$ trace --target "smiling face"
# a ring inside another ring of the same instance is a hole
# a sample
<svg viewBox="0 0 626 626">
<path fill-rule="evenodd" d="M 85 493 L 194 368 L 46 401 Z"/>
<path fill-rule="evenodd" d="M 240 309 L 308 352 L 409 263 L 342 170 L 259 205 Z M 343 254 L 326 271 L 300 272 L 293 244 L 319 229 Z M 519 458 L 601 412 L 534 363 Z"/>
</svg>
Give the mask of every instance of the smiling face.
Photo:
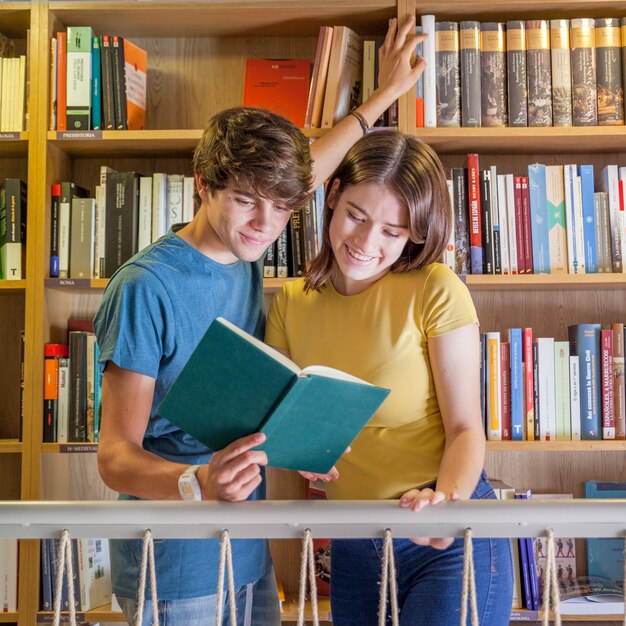
<svg viewBox="0 0 626 626">
<path fill-rule="evenodd" d="M 367 182 L 356 185 L 349 185 L 340 193 L 330 194 L 328 206 L 333 208 L 329 229 L 330 244 L 334 255 L 334 268 L 332 274 L 332 280 L 336 290 L 345 295 L 354 295 L 363 291 L 386 274 L 401 255 L 409 238 L 409 211 L 395 194 L 385 185 L 372 182 Z M 339 185 L 339 181 L 334 181 L 335 192 Z"/>
<path fill-rule="evenodd" d="M 211 257 L 221 263 L 231 263 L 239 259 L 251 262 L 258 260 L 265 252 L 269 245 L 275 241 L 287 224 L 291 213 L 290 209 L 280 202 L 261 196 L 245 184 L 231 181 L 225 188 L 211 193 L 205 189 L 200 192 L 209 228 L 209 237 L 211 241 Z"/>
</svg>

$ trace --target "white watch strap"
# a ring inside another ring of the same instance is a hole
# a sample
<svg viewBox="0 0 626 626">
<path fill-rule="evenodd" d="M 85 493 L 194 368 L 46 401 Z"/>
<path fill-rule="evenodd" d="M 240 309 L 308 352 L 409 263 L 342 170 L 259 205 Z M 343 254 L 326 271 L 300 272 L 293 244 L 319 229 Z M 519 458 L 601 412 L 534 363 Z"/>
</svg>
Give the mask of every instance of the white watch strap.
<svg viewBox="0 0 626 626">
<path fill-rule="evenodd" d="M 183 500 L 202 500 L 202 495 L 200 487 L 196 477 L 196 473 L 202 465 L 192 465 L 183 472 L 179 478 L 178 483 L 179 494 Z"/>
</svg>

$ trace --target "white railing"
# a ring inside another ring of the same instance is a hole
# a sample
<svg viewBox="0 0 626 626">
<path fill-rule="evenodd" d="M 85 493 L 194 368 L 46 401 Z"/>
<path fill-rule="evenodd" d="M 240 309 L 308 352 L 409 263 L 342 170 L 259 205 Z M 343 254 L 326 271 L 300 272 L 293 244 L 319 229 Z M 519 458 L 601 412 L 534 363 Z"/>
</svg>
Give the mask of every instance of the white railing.
<svg viewBox="0 0 626 626">
<path fill-rule="evenodd" d="M 145 529 L 150 529 L 154 538 L 219 538 L 226 528 L 232 538 L 301 538 L 305 529 L 310 529 L 312 537 L 354 538 L 381 537 L 388 528 L 394 537 L 428 536 L 433 537 L 463 537 L 467 528 L 471 529 L 473 537 L 526 537 L 545 536 L 550 527 L 556 536 L 625 538 L 626 534 L 626 500 L 567 500 L 555 501 L 511 500 L 477 500 L 448 502 L 432 507 L 426 507 L 418 513 L 399 508 L 397 501 L 262 501 L 237 503 L 162 501 L 71 501 L 64 502 L 14 501 L 0 502 L 0 538 L 57 538 L 63 529 L 67 529 L 72 537 L 141 538 Z"/>
</svg>

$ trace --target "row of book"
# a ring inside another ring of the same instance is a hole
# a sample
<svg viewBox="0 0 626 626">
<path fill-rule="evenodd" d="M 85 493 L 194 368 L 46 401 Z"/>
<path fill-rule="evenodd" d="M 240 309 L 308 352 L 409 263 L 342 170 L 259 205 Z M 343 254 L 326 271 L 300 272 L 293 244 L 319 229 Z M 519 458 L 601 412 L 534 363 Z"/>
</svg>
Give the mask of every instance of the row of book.
<svg viewBox="0 0 626 626">
<path fill-rule="evenodd" d="M 141 130 L 145 125 L 147 74 L 147 52 L 124 38 L 116 35 L 94 36 L 92 28 L 87 26 L 69 26 L 66 31 L 59 31 L 51 38 L 49 83 L 50 91 L 49 129 L 62 131 L 109 130 Z"/>
<path fill-rule="evenodd" d="M 98 441 L 102 409 L 101 400 L 102 372 L 98 364 L 99 348 L 93 332 L 82 330 L 69 331 L 69 344 L 45 344 L 44 351 L 43 442 L 94 442 Z"/>
<path fill-rule="evenodd" d="M 20 132 L 27 129 L 27 54 L 16 54 L 14 41 L 0 33 L 0 132 Z"/>
<path fill-rule="evenodd" d="M 17 609 L 17 584 L 18 562 L 18 542 L 14 539 L 0 539 L 0 613 L 15 612 Z"/>
<path fill-rule="evenodd" d="M 196 211 L 193 178 L 177 174 L 155 173 L 151 176 L 143 176 L 136 172 L 119 172 L 103 165 L 100 169 L 100 184 L 96 186 L 94 197 L 85 189 L 71 182 L 53 184 L 51 190 L 50 263 L 50 277 L 82 279 L 89 278 L 107 278 L 130 257 L 165 234 L 173 224 L 191 221 Z"/>
<path fill-rule="evenodd" d="M 11 280 L 21 280 L 24 276 L 24 263 L 26 234 L 26 195 L 27 191 L 26 185 L 22 180 L 15 178 L 10 178 L 0 182 L 0 279 Z"/>
<path fill-rule="evenodd" d="M 485 428 L 488 440 L 567 440 L 626 439 L 626 387 L 624 377 L 624 323 L 613 323 L 610 329 L 602 329 L 601 324 L 576 324 L 568 327 L 568 341 L 559 341 L 546 337 L 534 337 L 532 328 L 511 328 L 502 335 L 498 332 L 488 332 L 481 335 L 482 358 L 481 381 L 481 403 Z"/>
<path fill-rule="evenodd" d="M 72 554 L 74 603 L 76 611 L 86 611 L 111 603 L 112 597 L 110 556 L 108 539 L 72 539 Z M 55 588 L 59 563 L 58 555 L 60 540 L 56 539 L 44 539 L 40 542 L 41 556 L 41 610 L 51 612 L 54 608 Z M 61 599 L 61 609 L 65 611 L 70 610 L 67 577 L 63 576 Z"/>
<path fill-rule="evenodd" d="M 436 22 L 434 14 L 421 17 L 422 31 L 430 35 L 423 47 L 427 63 L 423 89 L 424 127 L 577 126 L 624 125 L 624 87 L 626 68 L 626 18 L 530 20 L 511 20 L 506 22 L 450 21 Z"/>
<path fill-rule="evenodd" d="M 623 216 L 626 203 L 626 168 L 608 164 L 602 170 L 596 192 L 594 165 L 556 165 L 532 164 L 528 166 L 527 175 L 499 174 L 495 165 L 481 171 L 478 154 L 468 154 L 467 168 L 452 168 L 448 184 L 454 216 L 454 225 L 445 260 L 457 274 L 548 274 L 623 273 L 626 269 L 626 222 Z"/>
</svg>

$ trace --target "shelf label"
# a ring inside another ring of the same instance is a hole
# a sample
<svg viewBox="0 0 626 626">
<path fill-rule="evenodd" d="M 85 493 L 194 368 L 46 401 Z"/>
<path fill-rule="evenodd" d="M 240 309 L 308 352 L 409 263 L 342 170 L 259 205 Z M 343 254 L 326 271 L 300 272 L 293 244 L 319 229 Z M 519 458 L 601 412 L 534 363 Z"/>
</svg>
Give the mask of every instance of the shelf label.
<svg viewBox="0 0 626 626">
<path fill-rule="evenodd" d="M 46 624 L 54 622 L 54 612 L 46 613 L 38 613 L 37 618 L 37 624 Z M 77 623 L 85 622 L 87 618 L 85 612 L 76 612 L 75 614 Z M 60 619 L 61 623 L 70 622 L 70 615 L 68 611 L 60 613 Z"/>
<path fill-rule="evenodd" d="M 60 453 L 93 453 L 98 451 L 98 445 L 94 443 L 73 443 L 69 444 L 60 444 L 59 449 Z"/>
<path fill-rule="evenodd" d="M 85 288 L 89 288 L 91 284 L 90 279 L 57 279 L 54 278 L 50 279 L 45 279 L 45 286 L 60 287 L 68 287 Z"/>
<path fill-rule="evenodd" d="M 0 141 L 11 141 L 20 140 L 21 138 L 21 133 L 19 132 L 0 132 Z"/>
<path fill-rule="evenodd" d="M 102 140 L 102 131 L 57 131 L 57 140 Z"/>
</svg>

